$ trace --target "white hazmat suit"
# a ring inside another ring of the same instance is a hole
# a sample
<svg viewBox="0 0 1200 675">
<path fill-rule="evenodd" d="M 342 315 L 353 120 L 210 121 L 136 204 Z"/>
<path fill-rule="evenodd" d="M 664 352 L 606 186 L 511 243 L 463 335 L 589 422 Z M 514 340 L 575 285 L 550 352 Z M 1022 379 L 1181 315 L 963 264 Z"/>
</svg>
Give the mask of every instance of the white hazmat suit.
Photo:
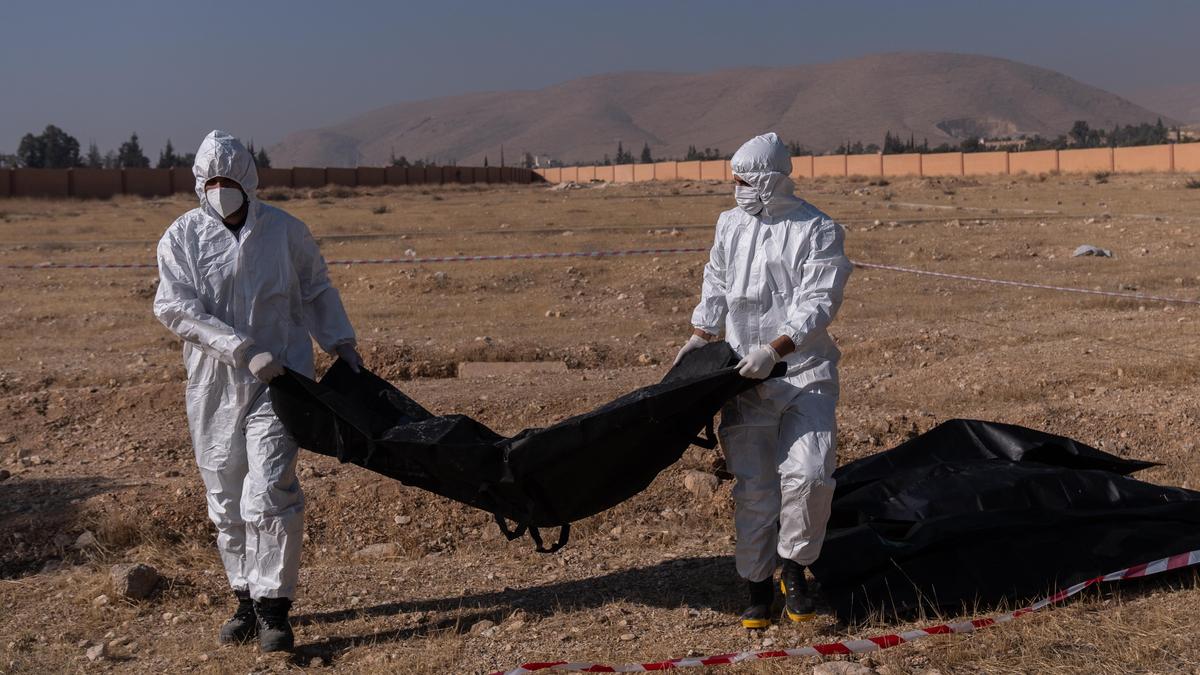
<svg viewBox="0 0 1200 675">
<path fill-rule="evenodd" d="M 750 139 L 731 159 L 732 172 L 751 186 L 737 188 L 738 207 L 720 214 L 709 262 L 705 267 L 701 300 L 692 315 L 692 326 L 711 335 L 723 334 L 734 350 L 745 356 L 784 335 L 792 340 L 796 350 L 782 358 L 788 367 L 786 377 L 767 381 L 725 405 L 718 435 L 735 479 L 736 566 L 740 576 L 755 582 L 770 578 L 780 557 L 806 566 L 816 560 L 821 549 L 835 484 L 832 474 L 836 464 L 835 410 L 838 396 L 837 364 L 840 354 L 826 330 L 838 310 L 851 266 L 843 251 L 844 229 L 815 207 L 793 195 L 790 153 L 774 133 Z"/>
<path fill-rule="evenodd" d="M 295 472 L 298 447 L 274 413 L 267 385 L 255 379 L 246 366 L 250 356 L 265 349 L 284 365 L 304 375 L 313 376 L 313 338 L 329 353 L 356 340 L 338 293 L 329 280 L 323 258 L 305 223 L 254 198 L 258 179 L 253 157 L 234 136 L 215 130 L 202 141 L 193 168 L 200 205 L 174 221 L 157 245 L 160 281 L 153 307 L 155 316 L 184 341 L 183 356 L 187 372 L 186 407 L 195 454 L 207 492 L 208 514 L 218 530 L 217 544 L 230 584 L 236 590 L 248 590 L 254 599 L 295 597 L 303 532 L 303 496 Z M 245 222 L 236 235 L 223 222 L 208 200 L 205 184 L 218 175 L 239 183 L 249 204 Z"/>
</svg>

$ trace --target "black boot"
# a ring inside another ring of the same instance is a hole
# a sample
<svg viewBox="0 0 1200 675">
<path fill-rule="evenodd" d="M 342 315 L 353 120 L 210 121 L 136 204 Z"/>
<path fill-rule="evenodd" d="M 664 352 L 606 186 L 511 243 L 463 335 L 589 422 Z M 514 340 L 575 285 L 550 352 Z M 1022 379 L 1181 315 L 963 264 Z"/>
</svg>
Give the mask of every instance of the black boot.
<svg viewBox="0 0 1200 675">
<path fill-rule="evenodd" d="M 740 620 L 743 627 L 749 629 L 764 629 L 770 626 L 771 620 L 771 608 L 774 598 L 773 580 L 769 578 L 763 581 L 748 583 L 750 603 L 747 609 L 742 613 Z"/>
<path fill-rule="evenodd" d="M 254 602 L 257 617 L 257 621 L 260 652 L 290 651 L 294 645 L 294 635 L 288 619 L 288 615 L 291 605 L 291 600 L 287 598 L 263 598 Z"/>
<path fill-rule="evenodd" d="M 253 639 L 257 633 L 257 622 L 254 604 L 251 599 L 248 591 L 240 590 L 234 592 L 239 603 L 233 617 L 221 626 L 218 640 L 219 644 L 241 644 Z"/>
<path fill-rule="evenodd" d="M 790 560 L 783 561 L 780 585 L 785 599 L 785 613 L 792 622 L 802 622 L 812 619 L 815 614 L 814 604 L 808 593 L 804 566 Z"/>
</svg>

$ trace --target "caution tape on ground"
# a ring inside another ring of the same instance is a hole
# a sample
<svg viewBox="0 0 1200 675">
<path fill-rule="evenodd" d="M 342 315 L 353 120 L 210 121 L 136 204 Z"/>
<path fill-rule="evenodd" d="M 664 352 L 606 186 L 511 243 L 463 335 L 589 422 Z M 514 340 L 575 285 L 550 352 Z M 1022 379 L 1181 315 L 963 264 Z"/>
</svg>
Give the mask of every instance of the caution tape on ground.
<svg viewBox="0 0 1200 675">
<path fill-rule="evenodd" d="M 422 257 L 411 256 L 396 258 L 369 258 L 329 260 L 327 265 L 421 264 L 493 261 L 549 259 L 562 258 L 595 258 L 646 255 L 659 255 L 706 252 L 707 248 L 689 247 L 691 248 L 656 248 L 623 250 L 527 253 L 519 254 L 465 255 Z M 157 268 L 156 263 L 39 263 L 37 264 L 16 264 L 0 265 L 0 269 L 43 270 L 72 269 L 148 269 Z"/>
<path fill-rule="evenodd" d="M 514 254 L 437 256 L 431 257 L 371 258 L 329 260 L 328 265 L 436 264 L 443 263 L 576 258 L 600 258 L 645 255 L 664 255 L 708 252 L 707 247 L 679 247 L 597 251 L 549 252 Z M 855 267 L 888 271 L 976 283 L 1110 297 L 1140 301 L 1200 305 L 1200 299 L 1181 298 L 1128 292 L 1099 290 L 981 277 L 875 263 L 852 261 Z M 107 269 L 156 269 L 155 263 L 39 263 L 35 264 L 12 264 L 0 265 L 0 269 L 17 270 Z"/>
<path fill-rule="evenodd" d="M 929 636 L 971 632 L 1009 622 L 1019 617 L 1060 602 L 1100 583 L 1139 578 L 1200 564 L 1200 549 L 1136 565 L 1072 585 L 1021 609 L 994 616 L 955 623 L 946 623 L 908 631 L 865 638 L 793 648 L 744 652 L 620 665 L 565 661 L 532 662 L 504 671 L 498 671 L 492 675 L 524 675 L 541 671 L 615 673 L 647 672 L 687 668 L 727 665 L 750 661 L 806 657 L 820 657 L 868 653 L 893 647 Z"/>
</svg>

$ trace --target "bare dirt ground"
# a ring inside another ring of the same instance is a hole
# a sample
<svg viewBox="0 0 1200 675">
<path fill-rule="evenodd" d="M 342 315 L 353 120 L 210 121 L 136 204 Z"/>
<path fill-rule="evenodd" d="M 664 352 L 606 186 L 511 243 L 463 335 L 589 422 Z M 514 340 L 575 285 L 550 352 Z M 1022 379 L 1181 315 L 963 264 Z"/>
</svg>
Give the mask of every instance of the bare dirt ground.
<svg viewBox="0 0 1200 675">
<path fill-rule="evenodd" d="M 751 634 L 736 625 L 744 590 L 733 570 L 730 484 L 699 498 L 682 487 L 684 470 L 712 470 L 717 453 L 694 448 L 642 495 L 578 525 L 568 549 L 549 557 L 498 536 L 487 515 L 326 458 L 303 454 L 300 472 L 309 503 L 295 655 L 263 657 L 250 647 L 216 647 L 215 631 L 231 610 L 186 433 L 179 345 L 149 314 L 156 276 L 152 270 L 40 270 L 0 270 L 0 468 L 11 474 L 0 483 L 0 672 L 235 672 L 337 668 L 352 672 L 481 672 L 560 657 L 620 663 L 860 637 L 921 624 L 885 623 L 847 627 L 828 617 Z M 1077 438 L 1121 455 L 1163 462 L 1142 479 L 1200 488 L 1197 307 L 981 285 L 861 269 L 853 275 L 834 332 L 844 352 L 839 437 L 841 462 L 879 451 L 952 416 L 1018 423 Z M 690 254 L 603 259 L 332 267 L 370 365 L 434 412 L 466 412 L 505 434 L 554 422 L 659 379 L 687 331 L 704 255 Z M 853 179 L 803 182 L 798 192 L 847 225 L 849 254 L 857 260 L 1089 288 L 1197 298 L 1200 195 L 1179 176 L 1046 176 L 993 179 L 896 179 L 886 186 Z M 716 214 L 732 204 L 727 185 L 694 182 L 556 190 L 543 186 L 267 191 L 263 196 L 308 221 L 329 259 L 707 246 Z M 932 638 L 857 660 L 882 672 L 1197 672 L 1200 587 L 1190 575 L 1164 583 L 1118 587 L 977 635 Z M 195 200 L 180 196 L 162 200 L 0 201 L 0 264 L 55 262 L 151 262 L 157 236 Z M 134 560 L 153 564 L 166 578 L 157 596 L 140 602 L 122 600 L 108 587 L 109 566 Z M 556 360 L 568 363 L 568 374 L 455 379 L 455 363 L 470 360 Z M 729 666 L 721 672 L 798 672 L 814 663 L 793 661 Z M 1072 258 L 1074 248 L 1085 243 L 1112 249 L 1116 258 Z M 379 542 L 396 544 L 383 558 L 355 554 Z M 84 652 L 103 642 L 108 655 L 92 662 Z"/>
</svg>

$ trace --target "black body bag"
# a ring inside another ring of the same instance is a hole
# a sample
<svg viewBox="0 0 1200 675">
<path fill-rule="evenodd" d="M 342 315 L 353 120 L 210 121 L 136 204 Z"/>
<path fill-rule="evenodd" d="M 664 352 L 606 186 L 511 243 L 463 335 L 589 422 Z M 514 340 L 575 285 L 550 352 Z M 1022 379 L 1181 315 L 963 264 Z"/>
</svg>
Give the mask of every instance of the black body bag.
<svg viewBox="0 0 1200 675">
<path fill-rule="evenodd" d="M 492 513 L 510 541 L 529 532 L 539 551 L 554 552 L 567 543 L 570 523 L 613 507 L 645 489 L 659 472 L 678 460 L 691 443 L 714 448 L 713 418 L 726 401 L 758 383 L 736 374 L 737 354 L 723 341 L 694 350 L 669 371 L 661 383 L 636 390 L 594 410 L 543 429 L 528 429 L 509 439 L 464 415 L 435 416 L 390 384 L 364 369 L 358 375 L 338 360 L 317 383 L 290 370 L 270 383 L 274 410 L 302 448 L 358 465 L 402 482 Z M 558 543 L 544 547 L 538 528 L 561 527 Z M 783 375 L 787 366 L 778 363 L 772 376 Z"/>
<path fill-rule="evenodd" d="M 842 466 L 833 474 L 837 482 L 829 526 L 820 558 L 810 567 L 840 619 L 858 622 L 873 617 L 912 616 L 923 610 L 954 615 L 975 610 L 976 606 L 1036 599 L 1073 584 L 1134 565 L 1200 549 L 1200 492 L 1140 482 L 1128 475 L 1155 464 L 1123 459 L 1067 438 L 1012 425 L 959 419 L 947 422 L 892 449 Z"/>
</svg>

